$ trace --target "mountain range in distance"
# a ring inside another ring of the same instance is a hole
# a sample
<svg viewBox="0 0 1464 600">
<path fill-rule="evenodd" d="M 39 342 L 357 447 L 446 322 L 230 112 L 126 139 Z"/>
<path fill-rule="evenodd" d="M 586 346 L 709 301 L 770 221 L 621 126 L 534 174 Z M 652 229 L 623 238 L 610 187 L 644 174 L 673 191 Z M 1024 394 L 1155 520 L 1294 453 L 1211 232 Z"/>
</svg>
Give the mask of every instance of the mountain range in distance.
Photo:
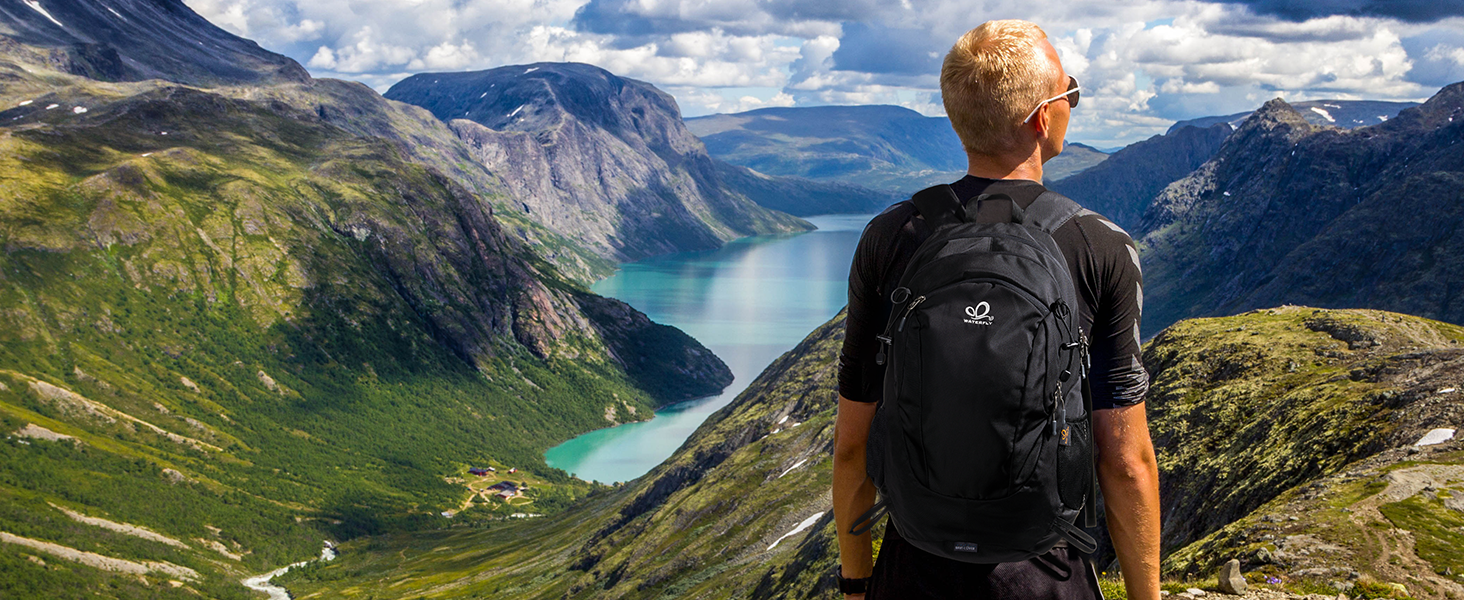
<svg viewBox="0 0 1464 600">
<path fill-rule="evenodd" d="M 763 173 L 853 184 L 873 189 L 890 190 L 903 197 L 925 187 L 962 178 L 967 168 L 966 153 L 946 117 L 927 117 L 904 107 L 881 105 L 864 106 L 826 106 L 759 109 L 742 113 L 712 115 L 686 119 L 687 128 L 703 140 L 713 156 Z M 1047 180 L 1060 179 L 1103 161 L 1107 155 L 1090 146 L 1070 142 L 1063 153 L 1046 164 Z"/>
<path fill-rule="evenodd" d="M 888 189 L 901 198 L 927 186 L 958 180 L 966 171 L 965 152 L 946 117 L 929 117 L 899 106 L 820 106 L 759 109 L 741 113 L 686 118 L 687 127 L 704 141 L 712 156 L 765 173 L 849 183 L 875 189 Z M 1166 185 L 1193 171 L 1216 151 L 1223 139 L 1251 113 L 1177 121 L 1165 134 L 1108 152 L 1081 143 L 1069 142 L 1062 153 L 1045 164 L 1044 183 L 1076 198 L 1091 199 L 1091 208 L 1109 216 L 1124 227 L 1136 226 L 1148 202 Z M 1344 100 L 1324 100 L 1297 103 L 1304 118 L 1316 125 L 1352 128 L 1380 123 L 1417 103 Z M 1077 177 L 1115 155 L 1122 159 L 1100 171 Z M 1174 136 L 1189 126 L 1206 132 Z"/>
<path fill-rule="evenodd" d="M 1419 103 L 1361 100 L 1315 100 L 1290 103 L 1308 123 L 1319 126 L 1333 126 L 1349 129 L 1380 124 L 1395 116 L 1404 109 L 1415 107 Z M 1171 133 L 1188 126 L 1203 128 L 1222 123 L 1230 125 L 1234 130 L 1255 111 L 1248 111 L 1224 116 L 1214 116 L 1178 121 L 1165 133 Z"/>
</svg>

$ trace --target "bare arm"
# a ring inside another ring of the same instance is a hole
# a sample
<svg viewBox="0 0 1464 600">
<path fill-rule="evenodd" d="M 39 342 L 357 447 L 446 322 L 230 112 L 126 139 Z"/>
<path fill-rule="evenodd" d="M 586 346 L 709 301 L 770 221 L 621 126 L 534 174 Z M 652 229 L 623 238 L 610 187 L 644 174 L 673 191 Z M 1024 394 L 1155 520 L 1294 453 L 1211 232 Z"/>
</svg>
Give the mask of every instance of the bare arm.
<svg viewBox="0 0 1464 600">
<path fill-rule="evenodd" d="M 1160 513 L 1157 466 L 1143 403 L 1137 405 L 1094 411 L 1098 475 L 1105 501 L 1107 525 L 1120 563 L 1128 597 L 1132 600 L 1159 600 L 1160 540 Z"/>
<path fill-rule="evenodd" d="M 848 533 L 854 522 L 875 503 L 875 489 L 865 470 L 865 448 L 876 404 L 855 402 L 840 396 L 835 429 L 832 495 L 841 567 L 845 578 L 863 578 L 872 575 L 873 563 L 871 534 L 867 532 L 857 537 Z M 864 598 L 861 593 L 847 598 Z"/>
</svg>

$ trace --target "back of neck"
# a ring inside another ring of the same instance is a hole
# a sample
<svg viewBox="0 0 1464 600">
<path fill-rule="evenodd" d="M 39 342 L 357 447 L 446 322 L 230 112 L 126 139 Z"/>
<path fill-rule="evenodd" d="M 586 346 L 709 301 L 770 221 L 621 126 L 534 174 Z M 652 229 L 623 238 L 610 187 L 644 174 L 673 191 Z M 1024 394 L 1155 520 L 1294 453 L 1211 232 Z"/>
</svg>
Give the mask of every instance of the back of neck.
<svg viewBox="0 0 1464 600">
<path fill-rule="evenodd" d="M 968 168 L 967 173 L 973 176 L 991 179 L 1021 179 L 1041 182 L 1043 178 L 1043 164 L 1037 152 L 1030 156 L 1022 157 L 976 154 L 968 154 Z"/>
</svg>

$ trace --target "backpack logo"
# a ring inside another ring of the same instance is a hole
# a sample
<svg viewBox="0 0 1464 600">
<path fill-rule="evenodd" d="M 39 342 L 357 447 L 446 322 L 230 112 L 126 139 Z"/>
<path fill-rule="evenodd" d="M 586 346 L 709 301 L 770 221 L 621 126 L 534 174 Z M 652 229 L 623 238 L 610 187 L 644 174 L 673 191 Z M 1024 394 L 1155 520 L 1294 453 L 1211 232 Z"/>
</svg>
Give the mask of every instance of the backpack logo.
<svg viewBox="0 0 1464 600">
<path fill-rule="evenodd" d="M 994 321 L 994 317 L 990 316 L 990 306 L 988 302 L 983 301 L 974 306 L 968 306 L 965 310 L 967 317 L 963 322 L 967 324 L 980 325 L 991 325 Z"/>
</svg>

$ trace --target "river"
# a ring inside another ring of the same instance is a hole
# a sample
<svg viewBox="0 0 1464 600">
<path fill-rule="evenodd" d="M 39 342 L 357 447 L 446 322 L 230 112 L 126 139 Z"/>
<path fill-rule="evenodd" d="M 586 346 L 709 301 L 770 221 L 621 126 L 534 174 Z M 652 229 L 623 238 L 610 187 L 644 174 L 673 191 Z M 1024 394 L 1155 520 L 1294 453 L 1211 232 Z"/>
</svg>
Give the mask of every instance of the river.
<svg viewBox="0 0 1464 600">
<path fill-rule="evenodd" d="M 808 218 L 819 230 L 802 234 L 741 238 L 713 251 L 677 253 L 623 265 L 616 274 L 591 286 L 596 293 L 625 301 L 659 323 L 674 325 L 700 341 L 728 364 L 736 379 L 721 394 L 662 407 L 653 419 L 589 432 L 548 450 L 545 455 L 547 463 L 584 479 L 608 483 L 631 480 L 668 458 L 707 417 L 733 400 L 766 366 L 839 311 L 846 303 L 848 269 L 861 231 L 873 215 L 828 215 Z"/>
</svg>

